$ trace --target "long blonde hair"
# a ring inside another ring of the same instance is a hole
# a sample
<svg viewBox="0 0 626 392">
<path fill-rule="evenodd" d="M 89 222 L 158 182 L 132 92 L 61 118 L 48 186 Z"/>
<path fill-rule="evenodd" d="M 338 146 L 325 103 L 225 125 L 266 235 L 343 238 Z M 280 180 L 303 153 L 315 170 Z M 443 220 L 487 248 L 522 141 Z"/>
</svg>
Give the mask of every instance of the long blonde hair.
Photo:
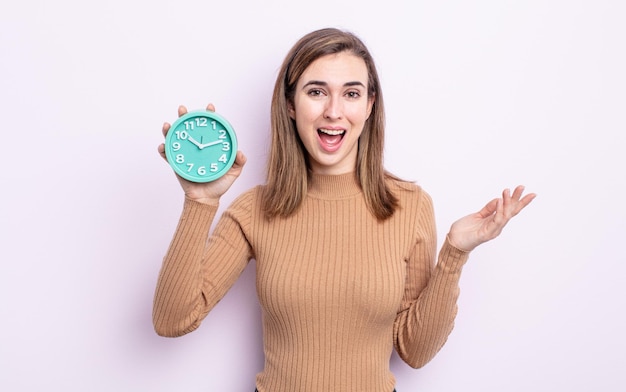
<svg viewBox="0 0 626 392">
<path fill-rule="evenodd" d="M 373 59 L 363 42 L 353 34 L 332 28 L 326 28 L 309 33 L 300 39 L 292 48 L 283 62 L 276 81 L 271 104 L 271 141 L 270 152 L 267 168 L 267 181 L 263 195 L 263 208 L 267 217 L 272 218 L 277 216 L 286 217 L 294 213 L 306 197 L 309 172 L 309 168 L 306 150 L 298 135 L 295 122 L 289 115 L 288 108 L 293 102 L 296 84 L 308 66 L 320 57 L 347 51 L 363 59 L 368 71 L 368 94 L 370 98 L 375 98 L 371 114 L 365 123 L 359 142 L 356 169 L 356 177 L 363 191 L 366 203 L 372 214 L 381 221 L 392 216 L 398 205 L 398 201 L 387 185 L 386 177 L 393 177 L 383 169 L 383 154 L 385 121 L 383 99 L 378 76 Z"/>
</svg>

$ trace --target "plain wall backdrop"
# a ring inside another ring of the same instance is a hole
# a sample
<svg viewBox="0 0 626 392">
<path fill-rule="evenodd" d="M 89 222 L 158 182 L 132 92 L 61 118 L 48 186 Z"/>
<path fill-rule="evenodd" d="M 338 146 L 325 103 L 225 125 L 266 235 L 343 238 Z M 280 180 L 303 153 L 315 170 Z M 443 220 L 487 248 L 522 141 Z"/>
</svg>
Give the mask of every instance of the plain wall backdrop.
<svg viewBox="0 0 626 392">
<path fill-rule="evenodd" d="M 304 33 L 329 25 L 356 32 L 372 50 L 381 76 L 387 112 L 386 168 L 423 186 L 434 198 L 440 244 L 453 220 L 477 210 L 504 189 L 521 183 L 539 196 L 497 239 L 476 249 L 464 270 L 456 327 L 439 355 L 421 370 L 412 370 L 394 355 L 391 362 L 399 391 L 619 391 L 626 387 L 626 291 L 626 205 L 624 201 L 626 132 L 626 3 L 619 0 L 340 1 L 131 1 L 25 0 L 0 4 L 0 108 L 2 133 L 0 144 L 0 391 L 253 391 L 255 375 L 263 366 L 259 303 L 256 299 L 253 263 L 195 333 L 174 340 L 156 336 L 151 325 L 152 298 L 159 269 L 181 211 L 183 196 L 171 170 L 157 155 L 163 121 L 174 121 L 179 103 L 198 110 L 210 102 L 233 124 L 248 162 L 243 175 L 222 200 L 221 211 L 242 191 L 263 182 L 268 143 L 269 103 L 276 73 L 287 51 Z"/>
</svg>

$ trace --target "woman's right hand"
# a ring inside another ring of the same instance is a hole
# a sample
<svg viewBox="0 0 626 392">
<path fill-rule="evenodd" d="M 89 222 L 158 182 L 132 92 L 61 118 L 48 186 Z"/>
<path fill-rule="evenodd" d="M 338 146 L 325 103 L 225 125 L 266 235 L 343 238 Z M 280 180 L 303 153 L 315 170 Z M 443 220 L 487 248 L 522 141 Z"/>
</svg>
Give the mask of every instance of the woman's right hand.
<svg viewBox="0 0 626 392">
<path fill-rule="evenodd" d="M 196 183 L 188 181 L 176 174 L 178 180 L 187 198 L 201 203 L 217 205 L 221 196 L 227 191 L 239 176 L 246 161 L 246 157 L 241 151 L 237 151 L 236 158 L 234 164 L 225 175 L 214 181 L 206 183 Z M 167 161 L 165 153 L 165 146 L 163 143 L 158 146 L 158 151 L 162 158 Z M 163 126 L 162 131 L 165 137 L 172 125 L 166 122 Z M 185 115 L 187 111 L 186 107 L 181 105 L 178 109 L 178 113 L 179 117 Z M 214 112 L 215 108 L 213 104 L 209 104 L 205 110 Z"/>
</svg>

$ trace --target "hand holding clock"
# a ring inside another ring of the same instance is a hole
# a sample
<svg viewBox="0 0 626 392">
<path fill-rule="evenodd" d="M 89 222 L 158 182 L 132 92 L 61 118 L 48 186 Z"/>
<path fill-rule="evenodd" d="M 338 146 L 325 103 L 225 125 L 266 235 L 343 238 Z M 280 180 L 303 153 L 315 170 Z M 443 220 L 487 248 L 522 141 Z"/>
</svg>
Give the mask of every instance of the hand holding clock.
<svg viewBox="0 0 626 392">
<path fill-rule="evenodd" d="M 160 144 L 158 148 L 159 153 L 173 168 L 186 196 L 191 199 L 206 204 L 217 204 L 220 198 L 230 187 L 239 176 L 246 161 L 245 155 L 236 149 L 236 140 L 234 134 L 228 125 L 228 132 L 222 129 L 218 129 L 220 139 L 206 143 L 199 142 L 186 132 L 176 131 L 176 140 L 173 135 L 168 135 L 173 126 L 166 122 L 161 130 L 166 138 L 166 143 Z M 190 161 L 182 152 L 189 151 L 189 147 L 206 156 L 217 153 L 215 157 L 215 163 L 211 163 L 206 167 L 195 161 Z M 206 117 L 216 118 L 220 126 L 227 125 L 225 120 L 215 114 L 215 108 L 213 104 L 208 104 Z M 181 125 L 180 121 L 191 115 L 182 104 L 178 109 L 179 120 L 174 123 L 174 130 L 178 129 L 177 124 Z M 202 117 L 194 123 L 205 127 L 209 124 L 205 118 Z M 204 151 L 205 147 L 222 145 L 221 149 L 217 147 Z M 213 129 L 216 129 L 215 122 L 213 122 Z"/>
</svg>

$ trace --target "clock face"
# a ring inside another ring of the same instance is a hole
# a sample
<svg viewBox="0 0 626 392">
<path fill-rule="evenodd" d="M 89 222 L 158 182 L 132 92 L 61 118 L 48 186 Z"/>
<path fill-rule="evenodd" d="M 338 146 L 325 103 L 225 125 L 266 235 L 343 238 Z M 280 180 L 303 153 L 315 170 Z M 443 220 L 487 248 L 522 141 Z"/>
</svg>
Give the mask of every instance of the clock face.
<svg viewBox="0 0 626 392">
<path fill-rule="evenodd" d="M 165 151 L 168 162 L 177 174 L 186 179 L 193 182 L 209 182 L 218 179 L 228 171 L 234 162 L 237 150 L 236 136 L 232 127 L 224 118 L 210 111 L 194 111 L 179 117 L 172 125 L 165 138 Z"/>
</svg>

